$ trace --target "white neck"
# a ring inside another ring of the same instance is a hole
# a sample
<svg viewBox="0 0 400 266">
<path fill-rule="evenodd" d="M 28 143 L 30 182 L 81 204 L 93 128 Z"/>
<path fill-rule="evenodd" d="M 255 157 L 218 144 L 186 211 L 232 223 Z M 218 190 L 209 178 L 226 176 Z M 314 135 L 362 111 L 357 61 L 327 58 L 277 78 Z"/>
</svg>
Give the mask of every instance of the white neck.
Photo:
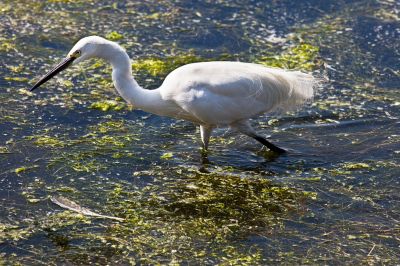
<svg viewBox="0 0 400 266">
<path fill-rule="evenodd" d="M 124 49 L 117 44 L 112 42 L 108 42 L 102 46 L 97 56 L 111 63 L 113 69 L 112 74 L 113 83 L 119 93 L 125 100 L 136 108 L 148 112 L 159 114 L 162 107 L 165 103 L 162 99 L 159 90 L 146 90 L 141 87 L 132 76 L 131 61 Z"/>
</svg>

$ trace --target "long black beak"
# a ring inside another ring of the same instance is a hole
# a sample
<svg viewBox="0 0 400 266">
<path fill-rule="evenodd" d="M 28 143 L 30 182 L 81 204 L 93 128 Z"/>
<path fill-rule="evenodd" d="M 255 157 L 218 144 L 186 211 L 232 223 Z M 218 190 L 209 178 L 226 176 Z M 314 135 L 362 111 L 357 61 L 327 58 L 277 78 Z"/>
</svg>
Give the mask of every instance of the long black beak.
<svg viewBox="0 0 400 266">
<path fill-rule="evenodd" d="M 66 58 L 61 62 L 57 65 L 50 71 L 44 76 L 31 88 L 30 87 L 30 91 L 32 91 L 40 86 L 49 80 L 57 74 L 68 67 L 76 58 L 71 56 Z"/>
</svg>

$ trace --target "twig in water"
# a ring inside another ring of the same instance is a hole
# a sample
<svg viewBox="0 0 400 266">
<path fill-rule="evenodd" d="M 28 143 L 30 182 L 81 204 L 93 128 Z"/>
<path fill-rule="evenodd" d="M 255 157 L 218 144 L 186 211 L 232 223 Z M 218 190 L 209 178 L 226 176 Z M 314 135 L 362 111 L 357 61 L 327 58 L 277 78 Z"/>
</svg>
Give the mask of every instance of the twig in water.
<svg viewBox="0 0 400 266">
<path fill-rule="evenodd" d="M 374 242 L 373 246 L 369 252 L 367 256 L 370 256 L 374 249 L 376 245 Z"/>
</svg>

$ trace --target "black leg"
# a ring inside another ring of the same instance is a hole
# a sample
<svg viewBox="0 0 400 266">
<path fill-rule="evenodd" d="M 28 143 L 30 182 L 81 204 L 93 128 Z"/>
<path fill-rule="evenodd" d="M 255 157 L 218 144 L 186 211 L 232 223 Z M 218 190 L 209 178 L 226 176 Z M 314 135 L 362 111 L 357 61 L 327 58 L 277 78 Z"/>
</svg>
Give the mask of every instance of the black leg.
<svg viewBox="0 0 400 266">
<path fill-rule="evenodd" d="M 254 136 L 253 138 L 260 142 L 261 143 L 269 149 L 274 152 L 279 153 L 283 153 L 287 152 L 285 150 L 278 147 L 268 141 L 264 138 L 260 136 Z"/>
<path fill-rule="evenodd" d="M 208 158 L 208 151 L 204 149 L 201 152 L 201 161 L 202 165 L 206 165 L 210 163 L 209 159 Z"/>
<path fill-rule="evenodd" d="M 211 173 L 207 170 L 207 166 L 211 163 L 210 162 L 208 158 L 208 155 L 207 150 L 203 149 L 201 152 L 201 165 L 199 169 L 200 172 L 205 173 Z"/>
</svg>

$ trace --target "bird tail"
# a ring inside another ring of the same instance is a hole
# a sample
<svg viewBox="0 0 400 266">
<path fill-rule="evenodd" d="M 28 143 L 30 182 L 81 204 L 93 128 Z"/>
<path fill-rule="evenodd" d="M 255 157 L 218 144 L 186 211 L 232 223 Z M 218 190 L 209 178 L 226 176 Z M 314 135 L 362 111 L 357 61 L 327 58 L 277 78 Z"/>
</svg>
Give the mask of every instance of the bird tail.
<svg viewBox="0 0 400 266">
<path fill-rule="evenodd" d="M 297 109 L 302 106 L 312 101 L 320 82 L 319 79 L 310 74 L 308 74 L 298 71 L 286 71 L 280 78 L 284 79 L 288 87 L 288 96 L 285 101 L 281 102 L 277 109 L 282 112 L 292 111 Z"/>
</svg>

